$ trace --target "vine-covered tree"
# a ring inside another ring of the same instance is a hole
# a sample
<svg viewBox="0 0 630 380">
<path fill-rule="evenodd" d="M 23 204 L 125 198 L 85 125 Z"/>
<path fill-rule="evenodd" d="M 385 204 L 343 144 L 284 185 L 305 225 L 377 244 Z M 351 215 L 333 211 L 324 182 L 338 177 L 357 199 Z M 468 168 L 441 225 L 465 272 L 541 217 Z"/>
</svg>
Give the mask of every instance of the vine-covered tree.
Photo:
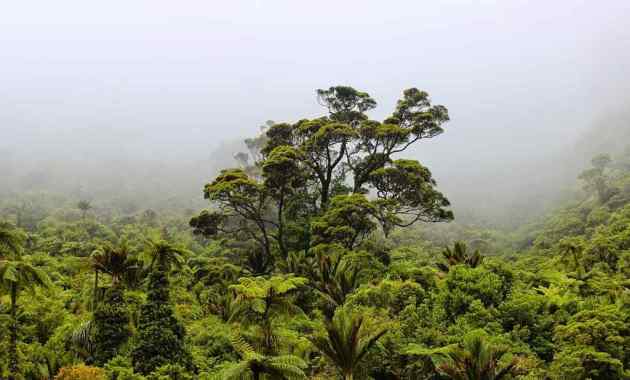
<svg viewBox="0 0 630 380">
<path fill-rule="evenodd" d="M 172 266 L 179 266 L 183 260 L 182 255 L 184 251 L 164 241 L 151 241 L 149 251 L 151 272 L 149 276 L 147 296 L 147 300 L 141 307 L 137 336 L 137 344 L 132 353 L 132 360 L 135 371 L 142 374 L 148 374 L 164 365 L 171 364 L 178 364 L 189 370 L 193 369 L 192 358 L 185 345 L 185 330 L 183 325 L 175 316 L 170 298 L 170 284 L 168 274 Z"/>
<path fill-rule="evenodd" d="M 124 298 L 123 289 L 119 286 L 113 286 L 106 290 L 103 301 L 98 304 L 94 313 L 95 330 L 94 339 L 94 363 L 101 366 L 117 355 L 121 346 L 126 343 L 131 335 L 130 321 L 129 314 Z"/>
<path fill-rule="evenodd" d="M 169 282 L 166 272 L 161 269 L 155 269 L 149 276 L 147 299 L 146 303 L 142 306 L 137 334 L 138 343 L 132 354 L 133 364 L 136 371 L 143 374 L 147 374 L 166 364 L 177 363 L 189 369 L 193 369 L 190 355 L 185 346 L 185 331 L 183 325 L 175 317 L 169 294 Z"/>
</svg>

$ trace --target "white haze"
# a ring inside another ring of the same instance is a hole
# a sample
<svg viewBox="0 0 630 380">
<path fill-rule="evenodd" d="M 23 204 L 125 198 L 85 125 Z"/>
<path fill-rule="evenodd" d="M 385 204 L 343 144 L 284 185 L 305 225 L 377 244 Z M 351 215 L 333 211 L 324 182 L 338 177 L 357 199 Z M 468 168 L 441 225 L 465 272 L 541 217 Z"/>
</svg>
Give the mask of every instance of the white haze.
<svg viewBox="0 0 630 380">
<path fill-rule="evenodd" d="M 627 109 L 630 60 L 630 1 L 462 1 L 291 1 L 287 0 L 229 1 L 20 1 L 3 3 L 0 24 L 0 191 L 58 189 L 73 192 L 77 197 L 100 196 L 109 191 L 163 194 L 163 199 L 199 199 L 202 184 L 210 179 L 216 167 L 229 162 L 231 151 L 224 146 L 256 133 L 264 120 L 289 121 L 322 114 L 313 90 L 343 83 L 368 92 L 380 103 L 370 117 L 382 118 L 390 114 L 403 88 L 416 87 L 429 91 L 435 103 L 447 105 L 452 119 L 443 135 L 423 143 L 409 153 L 431 168 L 443 191 L 463 210 L 463 204 L 481 214 L 491 207 L 507 208 L 521 201 L 542 203 L 543 193 L 559 189 L 540 185 L 563 177 L 550 170 L 561 162 L 586 130 L 609 114 Z"/>
</svg>

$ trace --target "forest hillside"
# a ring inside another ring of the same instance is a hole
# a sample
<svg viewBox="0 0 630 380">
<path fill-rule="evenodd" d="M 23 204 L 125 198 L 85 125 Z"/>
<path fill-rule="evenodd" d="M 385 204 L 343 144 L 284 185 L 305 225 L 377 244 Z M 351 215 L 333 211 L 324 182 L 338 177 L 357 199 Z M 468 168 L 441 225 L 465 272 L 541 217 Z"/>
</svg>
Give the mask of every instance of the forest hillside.
<svg viewBox="0 0 630 380">
<path fill-rule="evenodd" d="M 108 200 L 33 187 L 30 191 L 6 191 L 0 201 L 0 378 L 73 380 L 312 379 L 436 380 L 563 379 L 630 379 L 630 151 L 619 141 L 582 150 L 581 164 L 570 184 L 542 211 L 517 223 L 496 227 L 470 216 L 460 220 L 430 169 L 407 155 L 410 149 L 448 132 L 449 110 L 418 88 L 405 89 L 386 118 L 373 121 L 366 113 L 378 106 L 369 94 L 344 85 L 317 90 L 318 103 L 324 106 L 322 115 L 291 122 L 269 122 L 243 144 L 243 151 L 225 160 L 229 163 L 198 189 L 199 200 L 185 208 L 177 201 L 159 208 L 149 208 L 132 201 L 119 202 L 114 188 Z"/>
</svg>

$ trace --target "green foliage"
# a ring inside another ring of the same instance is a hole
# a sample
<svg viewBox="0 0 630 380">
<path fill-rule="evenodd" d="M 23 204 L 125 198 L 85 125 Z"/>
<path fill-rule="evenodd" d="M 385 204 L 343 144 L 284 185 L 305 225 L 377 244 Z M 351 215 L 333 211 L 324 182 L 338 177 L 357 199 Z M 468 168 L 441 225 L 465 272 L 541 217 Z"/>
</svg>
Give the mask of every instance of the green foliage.
<svg viewBox="0 0 630 380">
<path fill-rule="evenodd" d="M 505 300 L 510 290 L 510 282 L 500 275 L 484 267 L 470 268 L 463 266 L 456 266 L 451 269 L 445 279 L 444 285 L 446 291 L 442 293 L 442 300 L 445 311 L 449 318 L 453 319 L 467 312 L 474 301 L 478 301 L 486 308 L 495 307 Z"/>
<path fill-rule="evenodd" d="M 176 319 L 170 301 L 168 276 L 162 269 L 166 264 L 158 264 L 149 277 L 147 302 L 142 306 L 135 347 L 132 353 L 132 358 L 135 371 L 146 375 L 167 364 L 178 364 L 190 370 L 193 366 L 191 357 L 185 346 L 185 330 L 181 323 Z M 161 262 L 156 259 L 157 264 Z"/>
<path fill-rule="evenodd" d="M 465 243 L 459 241 L 454 244 L 452 251 L 449 246 L 441 253 L 445 261 L 444 263 L 439 263 L 438 266 L 442 271 L 448 272 L 450 267 L 461 264 L 474 268 L 480 265 L 484 261 L 478 249 L 471 253 L 468 252 Z"/>
<path fill-rule="evenodd" d="M 301 314 L 302 310 L 293 303 L 293 295 L 299 288 L 307 283 L 306 278 L 286 276 L 275 276 L 269 279 L 260 277 L 239 279 L 239 283 L 230 287 L 235 292 L 238 308 L 233 315 L 233 319 L 238 319 L 246 325 L 253 325 L 257 328 L 252 338 L 257 341 L 257 346 L 263 354 L 268 355 L 279 352 L 280 342 L 277 325 L 278 320 L 284 316 Z"/>
<path fill-rule="evenodd" d="M 407 280 L 403 281 L 397 280 L 389 280 L 385 279 L 377 284 L 372 284 L 360 288 L 349 297 L 348 304 L 353 305 L 359 305 L 376 308 L 391 314 L 394 318 L 403 311 L 407 306 L 420 303 L 426 298 L 426 293 L 422 286 L 415 281 Z"/>
<path fill-rule="evenodd" d="M 0 222 L 0 257 L 7 255 L 12 255 L 17 256 L 21 251 L 24 242 L 26 238 L 25 234 L 8 223 L 6 222 Z"/>
<path fill-rule="evenodd" d="M 385 327 L 367 326 L 364 316 L 345 308 L 339 308 L 330 322 L 326 324 L 326 335 L 315 335 L 311 337 L 311 341 L 315 347 L 333 363 L 345 380 L 349 380 L 353 379 L 358 370 L 359 365 L 368 352 L 387 331 Z"/>
<path fill-rule="evenodd" d="M 624 368 L 628 368 L 630 358 L 628 354 L 630 350 L 630 316 L 615 305 L 609 305 L 601 306 L 597 305 L 594 309 L 581 311 L 570 318 L 566 324 L 558 326 L 555 330 L 554 340 L 560 349 L 554 361 L 552 371 L 556 374 L 577 379 L 602 379 L 623 378 Z"/>
<path fill-rule="evenodd" d="M 230 287 L 237 295 L 237 302 L 242 303 L 249 313 L 255 315 L 253 318 L 274 318 L 274 316 L 288 312 L 297 310 L 287 297 L 301 286 L 305 285 L 308 281 L 304 278 L 298 277 L 275 276 L 269 279 L 259 277 L 250 278 L 248 277 L 239 279 L 239 283 Z"/>
<path fill-rule="evenodd" d="M 144 380 L 146 379 L 143 375 L 135 374 L 130 359 L 126 357 L 122 356 L 116 356 L 105 365 L 105 368 L 108 379 L 117 380 Z"/>
<path fill-rule="evenodd" d="M 254 348 L 238 336 L 234 336 L 232 343 L 242 360 L 236 364 L 226 365 L 209 378 L 219 380 L 243 380 L 275 379 L 296 380 L 307 379 L 303 371 L 306 367 L 306 363 L 298 357 L 291 355 L 271 356 L 258 353 Z"/>
<path fill-rule="evenodd" d="M 107 242 L 92 253 L 91 258 L 91 263 L 95 272 L 99 272 L 107 274 L 111 277 L 111 282 L 112 286 L 118 286 L 122 280 L 127 285 L 134 286 L 139 280 L 141 268 L 141 263 L 131 254 L 129 245 L 123 241 L 120 245 L 115 246 Z"/>
<path fill-rule="evenodd" d="M 0 222 L 0 377 L 4 379 L 51 379 L 62 371 L 67 376 L 82 363 L 99 366 L 77 371 L 114 380 L 178 379 L 372 379 L 378 380 L 511 379 L 630 379 L 630 167 L 625 160 L 598 157 L 581 177 L 586 190 L 544 217 L 514 231 L 493 229 L 485 223 L 418 224 L 452 219 L 446 198 L 437 189 L 430 170 L 418 162 L 403 158 L 405 150 L 421 140 L 441 134 L 449 115 L 444 107 L 431 104 L 425 91 L 407 89 L 389 119 L 371 121 L 365 113 L 377 104 L 368 94 L 343 86 L 318 91 L 319 102 L 329 110 L 326 116 L 289 123 L 268 122 L 246 145 L 249 151 L 236 157 L 241 168 L 224 170 L 203 189 L 211 207 L 199 214 L 167 206 L 144 211 L 137 205 L 99 200 L 99 205 L 82 218 L 75 199 L 48 196 L 1 199 L 0 214 L 18 225 Z"/>
<path fill-rule="evenodd" d="M 314 235 L 313 244 L 329 244 L 336 243 L 341 245 L 345 248 L 351 250 L 364 238 L 376 228 L 376 224 L 369 218 L 376 213 L 376 209 L 363 194 L 353 194 L 351 195 L 338 195 L 333 198 L 329 207 L 323 215 L 312 223 L 312 231 Z"/>
<path fill-rule="evenodd" d="M 97 307 L 94 313 L 94 326 L 95 330 L 94 341 L 94 360 L 95 364 L 102 366 L 119 353 L 121 346 L 123 346 L 131 336 L 130 321 L 128 310 L 125 303 L 122 289 L 118 287 L 112 287 L 106 291 L 104 299 Z"/>
<path fill-rule="evenodd" d="M 187 370 L 187 369 L 178 364 L 167 364 L 160 367 L 147 376 L 147 380 L 193 380 L 193 376 Z"/>
<path fill-rule="evenodd" d="M 21 290 L 39 287 L 49 288 L 51 285 L 48 276 L 41 270 L 33 266 L 20 257 L 11 260 L 0 259 L 0 289 L 8 292 L 10 297 L 10 333 L 8 349 L 10 380 L 14 380 L 19 372 L 18 331 L 20 322 L 18 316 L 18 300 Z"/>
<path fill-rule="evenodd" d="M 328 109 L 328 115 L 311 120 L 303 119 L 293 124 L 271 123 L 263 129 L 263 135 L 247 141 L 247 146 L 256 158 L 254 166 L 250 167 L 244 155 L 238 157 L 245 167 L 224 170 L 204 188 L 204 197 L 212 203 L 213 211 L 205 210 L 189 221 L 195 232 L 206 237 L 215 236 L 225 238 L 224 244 L 246 252 L 248 268 L 256 275 L 269 274 L 273 269 L 287 264 L 288 257 L 297 250 L 309 250 L 312 245 L 337 243 L 351 250 L 380 226 L 387 235 L 396 226 L 408 226 L 419 221 L 448 221 L 453 219 L 448 200 L 435 189 L 436 183 L 428 169 L 416 161 L 392 158 L 420 140 L 435 137 L 443 131 L 441 125 L 449 120 L 446 107 L 432 106 L 427 93 L 414 89 L 405 90 L 392 117 L 383 122 L 368 120 L 366 112 L 377 104 L 368 94 L 346 86 L 337 86 L 317 91 L 319 102 Z M 376 199 L 365 197 L 372 189 Z M 276 264 L 278 255 L 283 260 Z"/>
<path fill-rule="evenodd" d="M 438 372 L 445 375 L 450 379 L 459 380 L 496 380 L 507 379 L 512 376 L 524 373 L 518 366 L 519 362 L 518 358 L 514 358 L 503 365 L 500 360 L 507 352 L 506 348 L 489 346 L 484 331 L 473 331 L 465 336 L 461 345 L 451 346 L 435 350 L 424 350 L 413 347 L 408 349 L 408 353 L 421 354 L 425 352 L 432 357 Z"/>
<path fill-rule="evenodd" d="M 605 203 L 607 201 L 614 195 L 614 191 L 608 187 L 606 175 L 605 171 L 611 162 L 611 157 L 607 154 L 601 154 L 592 158 L 592 168 L 586 170 L 581 173 L 580 179 L 584 181 L 586 191 L 597 194 L 598 199 L 601 203 Z"/>
<path fill-rule="evenodd" d="M 185 257 L 188 253 L 185 249 L 178 247 L 162 239 L 148 239 L 148 248 L 145 254 L 149 263 L 149 269 L 154 269 L 158 271 L 163 271 L 167 272 L 173 268 L 180 268 L 183 266 Z"/>
<path fill-rule="evenodd" d="M 393 226 L 409 226 L 419 221 L 430 222 L 448 221 L 453 219 L 453 213 L 445 209 L 451 204 L 443 195 L 435 189 L 436 183 L 430 171 L 415 160 L 407 160 L 399 159 L 370 173 L 370 181 L 375 188 L 379 199 L 375 204 L 379 211 L 378 218 L 387 234 Z"/>
</svg>

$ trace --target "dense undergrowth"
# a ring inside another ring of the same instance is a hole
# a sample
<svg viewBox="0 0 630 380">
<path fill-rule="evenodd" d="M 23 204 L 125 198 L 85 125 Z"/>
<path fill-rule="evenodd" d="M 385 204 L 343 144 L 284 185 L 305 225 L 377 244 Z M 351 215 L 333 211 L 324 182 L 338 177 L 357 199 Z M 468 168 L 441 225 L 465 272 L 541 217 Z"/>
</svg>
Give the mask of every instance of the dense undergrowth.
<svg viewBox="0 0 630 380">
<path fill-rule="evenodd" d="M 180 210 L 143 211 L 130 214 L 67 198 L 43 194 L 22 194 L 2 200 L 0 235 L 2 293 L 0 297 L 0 375 L 14 379 L 335 379 L 630 379 L 630 166 L 628 156 L 597 156 L 579 179 L 583 194 L 515 231 L 492 230 L 454 222 L 438 225 L 416 224 L 408 226 L 394 216 L 413 196 L 433 197 L 430 210 L 409 216 L 428 221 L 449 220 L 448 205 L 431 185 L 418 194 L 404 187 L 430 185 L 430 173 L 410 160 L 394 160 L 353 190 L 330 181 L 330 192 L 322 202 L 321 185 L 309 184 L 303 157 L 290 148 L 296 141 L 275 144 L 290 130 L 321 131 L 323 126 L 345 137 L 355 115 L 335 110 L 335 93 L 322 93 L 332 110 L 329 118 L 301 122 L 296 126 L 271 126 L 267 133 L 279 133 L 271 140 L 253 139 L 248 143 L 262 155 L 255 164 L 244 162 L 242 168 L 223 172 L 204 192 L 215 207 L 198 215 Z M 399 202 L 374 204 L 360 188 L 369 182 L 381 193 L 393 193 L 378 199 Z M 404 133 L 393 128 L 397 121 L 374 125 L 372 133 Z M 358 93 L 358 113 L 372 104 Z M 360 161 L 354 161 L 354 177 L 362 176 Z M 266 216 L 286 206 L 284 216 Z M 399 104 L 397 117 L 404 118 L 406 111 Z M 401 181 L 399 173 L 413 173 Z M 403 102 L 419 95 L 412 92 Z"/>
</svg>

